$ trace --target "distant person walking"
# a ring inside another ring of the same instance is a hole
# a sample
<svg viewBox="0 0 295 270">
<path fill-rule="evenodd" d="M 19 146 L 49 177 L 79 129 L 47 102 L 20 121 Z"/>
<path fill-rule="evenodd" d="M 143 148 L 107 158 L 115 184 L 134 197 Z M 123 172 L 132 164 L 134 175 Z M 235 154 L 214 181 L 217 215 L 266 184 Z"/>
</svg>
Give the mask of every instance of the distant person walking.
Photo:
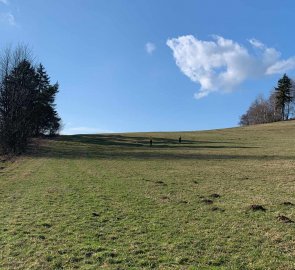
<svg viewBox="0 0 295 270">
<path fill-rule="evenodd" d="M 183 142 L 182 141 L 181 135 L 179 138 L 179 143 Z"/>
<path fill-rule="evenodd" d="M 150 147 L 152 147 L 153 142 L 151 138 L 150 141 Z"/>
</svg>

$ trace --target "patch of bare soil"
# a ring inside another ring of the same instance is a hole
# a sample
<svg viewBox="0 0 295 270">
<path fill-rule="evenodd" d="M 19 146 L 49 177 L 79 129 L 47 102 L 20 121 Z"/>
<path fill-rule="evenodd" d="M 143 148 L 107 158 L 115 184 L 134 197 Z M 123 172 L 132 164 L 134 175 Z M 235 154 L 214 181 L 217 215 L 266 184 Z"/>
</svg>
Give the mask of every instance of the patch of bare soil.
<svg viewBox="0 0 295 270">
<path fill-rule="evenodd" d="M 278 220 L 284 223 L 294 223 L 294 221 L 287 217 L 283 215 L 279 215 L 277 218 Z"/>
<path fill-rule="evenodd" d="M 209 196 L 212 198 L 219 198 L 222 196 L 216 193 L 214 193 Z"/>
<path fill-rule="evenodd" d="M 225 210 L 221 208 L 217 207 L 212 207 L 211 210 L 213 211 L 217 211 L 224 212 Z"/>
<path fill-rule="evenodd" d="M 251 205 L 250 208 L 250 210 L 255 211 L 266 211 L 266 207 L 265 209 L 262 205 L 258 205 L 254 204 L 256 205 Z"/>
<path fill-rule="evenodd" d="M 209 199 L 203 199 L 202 202 L 206 204 L 213 204 L 213 200 Z"/>
<path fill-rule="evenodd" d="M 286 201 L 282 203 L 282 205 L 289 206 L 293 206 L 294 204 L 292 202 Z"/>
</svg>

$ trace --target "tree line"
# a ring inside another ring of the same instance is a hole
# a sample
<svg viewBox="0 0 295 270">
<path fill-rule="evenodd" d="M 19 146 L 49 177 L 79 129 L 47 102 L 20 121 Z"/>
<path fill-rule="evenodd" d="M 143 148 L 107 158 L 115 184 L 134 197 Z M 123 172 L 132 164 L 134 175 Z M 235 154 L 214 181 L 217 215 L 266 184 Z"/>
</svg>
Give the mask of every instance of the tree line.
<svg viewBox="0 0 295 270">
<path fill-rule="evenodd" d="M 0 145 L 2 149 L 2 153 L 13 153 L 18 154 L 26 150 L 29 142 L 30 138 L 42 135 L 57 135 L 61 126 L 61 120 L 55 108 L 55 99 L 59 89 L 59 83 L 51 84 L 50 79 L 42 63 L 37 65 L 34 62 L 31 51 L 25 46 L 20 45 L 14 49 L 10 48 L 3 50 L 0 56 Z"/>
<path fill-rule="evenodd" d="M 279 121 L 287 120 L 294 116 L 295 112 L 295 85 L 293 81 L 285 74 L 278 81 L 277 85 L 274 89 L 266 99 L 259 95 L 252 103 L 248 109 L 245 114 L 240 117 L 240 125 L 244 126 L 267 123 Z"/>
</svg>

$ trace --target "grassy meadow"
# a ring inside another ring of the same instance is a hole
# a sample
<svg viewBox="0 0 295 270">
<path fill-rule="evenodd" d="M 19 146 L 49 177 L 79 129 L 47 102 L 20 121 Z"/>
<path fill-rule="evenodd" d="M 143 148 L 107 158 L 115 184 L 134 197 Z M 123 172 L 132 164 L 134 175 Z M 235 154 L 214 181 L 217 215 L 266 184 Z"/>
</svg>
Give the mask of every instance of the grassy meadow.
<svg viewBox="0 0 295 270">
<path fill-rule="evenodd" d="M 55 139 L 36 141 L 25 156 L 0 163 L 0 269 L 295 269 L 295 222 L 295 174 L 295 121 L 247 127 L 197 132 L 145 133 L 61 136 Z M 153 147 L 149 146 L 149 137 L 153 137 Z M 178 136 L 182 136 L 182 144 L 178 143 Z"/>
</svg>

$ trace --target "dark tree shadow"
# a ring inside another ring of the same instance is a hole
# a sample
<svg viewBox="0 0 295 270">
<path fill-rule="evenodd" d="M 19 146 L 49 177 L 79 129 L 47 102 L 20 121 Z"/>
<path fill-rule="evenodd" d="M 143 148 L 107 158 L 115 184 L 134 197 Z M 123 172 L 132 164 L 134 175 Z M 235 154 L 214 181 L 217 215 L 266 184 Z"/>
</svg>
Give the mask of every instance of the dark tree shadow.
<svg viewBox="0 0 295 270">
<path fill-rule="evenodd" d="M 92 144 L 104 146 L 108 146 L 133 147 L 144 147 L 149 146 L 150 138 L 146 137 L 132 136 L 112 134 L 100 134 L 98 135 L 81 135 L 65 136 L 61 136 L 57 138 L 58 141 L 71 142 L 76 142 L 86 144 Z M 181 143 L 178 142 L 178 138 L 172 139 L 169 138 L 153 137 L 153 147 L 156 148 L 192 148 L 256 148 L 258 147 L 231 145 L 215 145 L 218 144 L 228 144 L 233 143 L 226 141 L 200 141 L 188 140 L 182 139 Z"/>
<path fill-rule="evenodd" d="M 125 136 L 113 134 L 109 135 L 86 135 L 62 136 L 48 141 L 46 140 L 37 147 L 31 147 L 26 155 L 37 157 L 50 157 L 64 159 L 78 159 L 82 158 L 103 159 L 137 159 L 142 160 L 157 159 L 174 160 L 178 159 L 195 160 L 199 159 L 206 160 L 244 159 L 263 160 L 280 159 L 285 160 L 289 159 L 293 160 L 295 156 L 261 155 L 253 155 L 253 151 L 249 154 L 227 154 L 222 151 L 217 151 L 220 149 L 254 149 L 259 147 L 240 145 L 231 145 L 234 143 L 224 142 L 183 140 L 183 143 L 179 144 L 177 139 L 161 138 L 153 138 L 154 143 L 152 147 L 149 146 L 149 138 L 143 137 Z M 217 150 L 207 154 L 203 151 L 200 153 L 196 152 L 199 149 Z"/>
</svg>

